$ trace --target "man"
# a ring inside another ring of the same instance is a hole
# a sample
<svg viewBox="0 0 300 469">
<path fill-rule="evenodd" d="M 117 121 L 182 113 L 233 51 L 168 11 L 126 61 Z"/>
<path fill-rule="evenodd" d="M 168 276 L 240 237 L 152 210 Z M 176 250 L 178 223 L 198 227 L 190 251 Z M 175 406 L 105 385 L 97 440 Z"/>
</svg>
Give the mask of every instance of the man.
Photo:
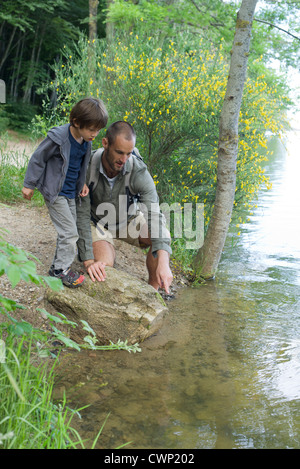
<svg viewBox="0 0 300 469">
<path fill-rule="evenodd" d="M 159 201 L 154 182 L 141 158 L 132 155 L 135 148 L 136 136 L 133 127 L 125 121 L 118 121 L 111 125 L 102 141 L 103 149 L 97 151 L 92 157 L 96 158 L 96 153 L 101 153 L 96 171 L 96 180 L 89 184 L 90 194 L 85 197 L 81 197 L 77 205 L 77 224 L 79 236 L 78 245 L 79 258 L 83 263 L 92 281 L 102 281 L 106 278 L 105 266 L 114 266 L 115 250 L 113 242 L 114 236 L 135 245 L 144 247 L 149 246 L 146 262 L 149 275 L 148 283 L 156 289 L 163 287 L 167 294 L 173 278 L 169 265 L 170 247 L 170 235 L 165 226 L 165 219 L 159 208 Z M 132 194 L 139 194 L 139 204 L 143 212 L 134 213 L 133 204 L 128 207 L 128 201 L 133 199 Z M 88 172 L 87 181 L 91 180 L 92 162 Z M 130 175 L 130 190 L 126 185 Z"/>
</svg>

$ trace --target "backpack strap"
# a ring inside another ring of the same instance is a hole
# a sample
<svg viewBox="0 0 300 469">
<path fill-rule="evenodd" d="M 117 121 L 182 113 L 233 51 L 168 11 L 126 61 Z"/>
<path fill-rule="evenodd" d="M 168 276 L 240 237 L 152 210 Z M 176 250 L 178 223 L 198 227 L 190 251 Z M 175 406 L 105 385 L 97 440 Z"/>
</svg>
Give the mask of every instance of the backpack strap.
<svg viewBox="0 0 300 469">
<path fill-rule="evenodd" d="M 94 191 L 96 187 L 99 180 L 100 163 L 102 154 L 104 150 L 105 149 L 101 148 L 92 153 L 92 154 L 89 171 L 89 175 L 88 186 L 91 192 Z"/>
<path fill-rule="evenodd" d="M 126 173 L 125 178 L 125 183 L 126 193 L 128 188 L 131 195 L 133 196 L 137 196 L 137 194 L 133 192 L 130 182 L 131 173 L 133 166 L 133 159 L 134 157 L 143 161 L 143 159 L 140 154 L 138 149 L 135 146 L 134 148 L 131 155 L 128 160 L 130 167 L 130 169 L 128 173 Z"/>
<path fill-rule="evenodd" d="M 133 193 L 130 184 L 131 173 L 133 166 L 133 154 L 131 154 L 131 155 L 127 161 L 127 163 L 129 166 L 129 170 L 125 175 L 125 189 L 127 193 L 127 187 L 128 189 L 133 196 Z"/>
</svg>

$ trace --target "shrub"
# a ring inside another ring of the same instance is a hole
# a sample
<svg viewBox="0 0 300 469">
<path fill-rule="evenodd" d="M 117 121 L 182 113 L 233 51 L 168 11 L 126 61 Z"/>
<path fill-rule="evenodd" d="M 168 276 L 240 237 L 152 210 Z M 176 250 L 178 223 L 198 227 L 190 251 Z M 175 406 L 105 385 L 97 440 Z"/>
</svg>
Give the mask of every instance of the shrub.
<svg viewBox="0 0 300 469">
<path fill-rule="evenodd" d="M 169 41 L 162 48 L 159 44 L 160 38 L 143 37 L 130 33 L 106 47 L 95 41 L 91 60 L 91 45 L 83 37 L 72 51 L 65 49 L 63 61 L 56 69 L 56 79 L 51 86 L 55 88 L 58 96 L 57 119 L 65 119 L 74 103 L 87 94 L 98 96 L 106 103 L 111 121 L 123 119 L 133 124 L 137 132 L 137 145 L 153 176 L 162 202 L 174 203 L 201 202 L 205 203 L 205 221 L 208 226 L 215 197 L 217 174 L 219 119 L 227 84 L 228 62 L 222 52 L 222 42 L 217 50 L 202 42 L 192 45 L 179 36 L 177 43 Z M 259 188 L 263 185 L 271 187 L 262 168 L 262 163 L 268 156 L 267 143 L 268 135 L 280 136 L 284 130 L 283 110 L 288 102 L 270 82 L 261 75 L 247 79 L 240 116 L 239 131 L 240 140 L 237 164 L 237 183 L 234 213 L 240 217 L 240 212 L 250 210 Z M 87 65 L 92 60 L 94 65 L 91 70 Z"/>
</svg>

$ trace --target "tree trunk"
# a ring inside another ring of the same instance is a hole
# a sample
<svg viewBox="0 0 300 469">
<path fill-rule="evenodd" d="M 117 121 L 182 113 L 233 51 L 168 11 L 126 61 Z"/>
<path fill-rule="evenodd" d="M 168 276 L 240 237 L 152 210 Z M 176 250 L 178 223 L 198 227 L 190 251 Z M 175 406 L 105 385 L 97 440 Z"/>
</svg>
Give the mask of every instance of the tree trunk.
<svg viewBox="0 0 300 469">
<path fill-rule="evenodd" d="M 113 23 L 106 19 L 106 36 L 107 44 L 110 45 L 114 36 L 114 28 Z M 107 0 L 107 9 L 109 10 L 111 4 L 114 3 L 114 0 Z"/>
<path fill-rule="evenodd" d="M 11 50 L 11 48 L 16 31 L 16 25 L 13 29 L 9 39 L 8 44 L 6 47 L 2 57 L 0 61 L 0 70 L 1 70 Z"/>
<path fill-rule="evenodd" d="M 95 39 L 96 41 L 97 35 L 97 12 L 99 1 L 97 0 L 89 0 L 89 39 L 92 44 Z"/>
<path fill-rule="evenodd" d="M 19 95 L 20 74 L 20 73 L 23 57 L 24 47 L 26 36 L 23 32 L 22 34 L 21 45 L 20 54 L 16 56 L 17 65 L 16 70 L 16 74 L 14 86 L 12 93 L 13 102 L 14 101 L 16 101 Z"/>
<path fill-rule="evenodd" d="M 237 16 L 237 20 L 226 93 L 221 114 L 219 128 L 218 163 L 216 197 L 212 216 L 203 246 L 199 250 L 194 259 L 195 274 L 197 278 L 209 279 L 214 277 L 218 267 L 231 219 L 236 186 L 236 165 L 238 149 L 238 123 L 244 85 L 246 77 L 247 65 L 250 46 L 252 23 L 255 9 L 258 0 L 243 0 Z"/>
<path fill-rule="evenodd" d="M 42 44 L 44 39 L 45 31 L 45 24 L 43 24 L 42 29 L 38 26 L 37 27 L 35 35 L 34 43 L 31 56 L 30 63 L 29 71 L 27 77 L 24 93 L 23 100 L 24 103 L 29 103 L 31 99 L 32 92 L 32 88 L 34 81 L 39 61 Z"/>
<path fill-rule="evenodd" d="M 35 57 L 35 50 L 36 46 L 34 45 L 31 52 L 31 55 L 29 67 L 26 81 L 24 89 L 24 92 L 22 102 L 25 103 L 29 102 L 30 100 L 31 89 L 32 83 L 32 78 L 33 74 Z"/>
<path fill-rule="evenodd" d="M 88 88 L 91 89 L 92 85 L 95 81 L 96 72 L 95 53 L 95 42 L 97 38 L 97 12 L 99 1 L 97 0 L 89 0 L 89 40 L 88 59 L 90 75 L 89 79 Z"/>
</svg>

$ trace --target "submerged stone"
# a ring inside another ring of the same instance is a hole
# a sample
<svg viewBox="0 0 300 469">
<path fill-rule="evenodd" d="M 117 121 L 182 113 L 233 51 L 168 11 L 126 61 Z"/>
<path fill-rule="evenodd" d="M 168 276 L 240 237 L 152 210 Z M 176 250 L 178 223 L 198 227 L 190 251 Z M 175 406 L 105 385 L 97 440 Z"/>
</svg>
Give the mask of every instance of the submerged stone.
<svg viewBox="0 0 300 469">
<path fill-rule="evenodd" d="M 168 310 L 162 298 L 152 286 L 125 272 L 112 268 L 106 267 L 107 277 L 104 282 L 92 282 L 88 276 L 82 286 L 76 289 L 65 288 L 58 292 L 47 290 L 46 299 L 56 310 L 63 314 L 70 320 L 78 323 L 82 320 L 86 321 L 95 332 L 98 340 L 98 345 L 107 344 L 111 341 L 115 343 L 120 339 L 131 344 L 142 341 L 159 330 L 162 325 L 163 319 Z M 70 331 L 70 338 L 81 343 L 87 332 L 78 327 Z"/>
</svg>

